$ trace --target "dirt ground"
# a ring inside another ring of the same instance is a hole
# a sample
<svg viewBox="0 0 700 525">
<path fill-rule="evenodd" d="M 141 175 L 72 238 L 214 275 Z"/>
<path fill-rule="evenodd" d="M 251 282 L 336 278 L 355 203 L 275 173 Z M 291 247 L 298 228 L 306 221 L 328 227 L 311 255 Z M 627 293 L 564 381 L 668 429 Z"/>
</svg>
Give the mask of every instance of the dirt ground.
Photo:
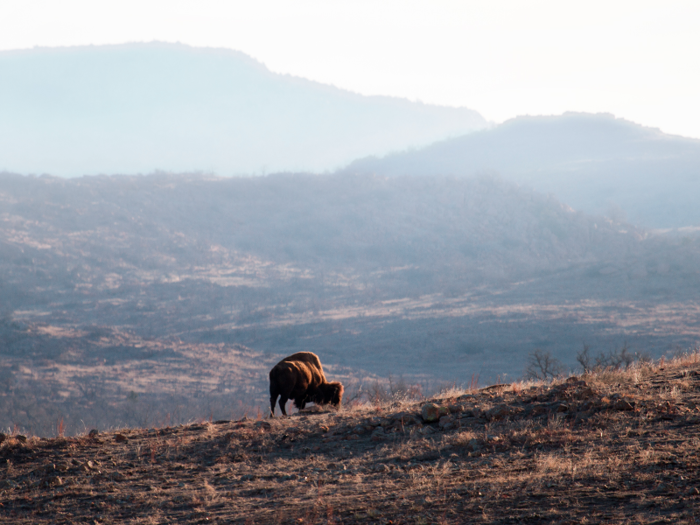
<svg viewBox="0 0 700 525">
<path fill-rule="evenodd" d="M 153 429 L 126 428 L 69 438 L 34 438 L 16 434 L 0 436 L 0 522 L 17 524 L 58 523 L 298 523 L 374 523 L 397 524 L 458 523 L 700 523 L 700 356 L 693 353 L 665 363 L 636 364 L 624 371 L 606 371 L 544 383 L 497 385 L 476 391 L 452 391 L 432 400 L 444 413 L 439 422 L 424 422 L 421 410 L 427 401 L 345 407 L 339 411 L 311 409 L 286 418 L 207 422 Z"/>
</svg>

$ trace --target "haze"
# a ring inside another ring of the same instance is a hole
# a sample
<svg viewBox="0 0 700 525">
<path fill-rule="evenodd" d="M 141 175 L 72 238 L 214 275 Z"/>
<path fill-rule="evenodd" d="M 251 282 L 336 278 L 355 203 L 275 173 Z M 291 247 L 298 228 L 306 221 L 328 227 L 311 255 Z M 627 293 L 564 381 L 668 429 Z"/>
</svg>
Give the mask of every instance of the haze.
<svg viewBox="0 0 700 525">
<path fill-rule="evenodd" d="M 303 350 L 318 353 L 329 376 L 346 384 L 347 400 L 400 399 L 401 392 L 434 392 L 448 386 L 472 386 L 532 377 L 533 359 L 543 355 L 562 374 L 585 372 L 589 365 L 621 367 L 640 360 L 676 356 L 698 347 L 700 298 L 700 83 L 696 64 L 698 9 L 694 4 L 529 2 L 256 2 L 21 2 L 4 2 L 0 12 L 0 428 L 37 435 L 70 434 L 128 426 L 173 425 L 204 417 L 213 421 L 268 411 L 269 369 L 284 356 Z"/>
<path fill-rule="evenodd" d="M 478 111 L 489 121 L 500 122 L 518 115 L 558 114 L 566 111 L 605 112 L 673 134 L 700 138 L 700 104 L 696 104 L 700 86 L 700 70 L 693 66 L 700 43 L 700 4 L 686 0 L 669 3 L 636 1 L 569 3 L 550 1 L 453 2 L 360 1 L 348 2 L 301 1 L 228 2 L 207 0 L 196 2 L 123 0 L 116 2 L 5 0 L 0 9 L 0 50 L 21 49 L 37 46 L 66 46 L 112 44 L 155 40 L 234 49 L 251 55 L 276 72 L 292 74 L 369 95 L 391 95 L 434 104 L 467 107 Z"/>
</svg>

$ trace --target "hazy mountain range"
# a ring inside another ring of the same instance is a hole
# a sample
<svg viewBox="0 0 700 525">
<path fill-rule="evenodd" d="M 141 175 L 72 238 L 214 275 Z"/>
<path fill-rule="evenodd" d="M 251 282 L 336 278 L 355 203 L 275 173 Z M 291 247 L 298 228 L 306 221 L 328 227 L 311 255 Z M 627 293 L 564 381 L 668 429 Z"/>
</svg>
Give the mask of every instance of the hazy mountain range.
<svg viewBox="0 0 700 525">
<path fill-rule="evenodd" d="M 469 109 L 432 106 L 389 97 L 367 97 L 295 77 L 271 73 L 261 64 L 239 52 L 173 44 L 153 43 L 106 46 L 0 51 L 0 170 L 18 173 L 44 173 L 61 175 L 150 173 L 159 169 L 171 172 L 204 172 L 222 175 L 335 170 L 342 174 L 471 176 L 480 173 L 492 173 L 545 194 L 549 193 L 576 210 L 603 215 L 650 229 L 700 228 L 700 140 L 673 136 L 605 114 L 566 114 L 559 116 L 521 117 L 490 127 L 479 114 Z"/>
<path fill-rule="evenodd" d="M 421 149 L 396 153 L 380 158 L 366 158 L 351 163 L 342 173 L 369 173 L 388 176 L 409 175 L 444 175 L 469 176 L 481 172 L 496 172 L 505 179 L 525 185 L 543 193 L 552 193 L 560 200 L 577 210 L 606 215 L 649 228 L 679 228 L 700 225 L 700 140 L 674 136 L 605 114 L 586 114 L 568 113 L 561 116 L 519 117 L 492 128 L 439 142 Z"/>
<path fill-rule="evenodd" d="M 553 198 L 493 177 L 384 177 L 368 175 L 279 175 L 221 178 L 198 175 L 100 176 L 67 179 L 0 174 L 0 424 L 50 432 L 60 411 L 76 430 L 82 421 L 101 428 L 151 415 L 175 412 L 183 421 L 202 413 L 224 418 L 237 403 L 266 405 L 267 371 L 280 357 L 305 349 L 321 355 L 326 369 L 355 392 L 392 376 L 429 390 L 446 383 L 466 384 L 478 376 L 483 383 L 521 376 L 530 352 L 543 348 L 572 369 L 584 342 L 596 354 L 626 347 L 633 353 L 656 356 L 698 344 L 699 239 L 655 236 L 625 223 L 577 212 Z"/>
<path fill-rule="evenodd" d="M 523 358 L 537 345 L 550 346 L 572 363 L 570 352 L 585 337 L 588 341 L 619 340 L 622 336 L 644 340 L 648 351 L 660 351 L 673 341 L 688 341 L 685 316 L 695 325 L 695 309 L 684 305 L 670 333 L 665 335 L 668 320 L 629 329 L 640 322 L 601 314 L 604 302 L 635 303 L 630 315 L 647 319 L 643 306 L 683 302 L 697 297 L 700 256 L 698 240 L 657 238 L 626 224 L 574 211 L 554 199 L 494 178 L 404 177 L 284 175 L 248 178 L 217 178 L 194 176 L 98 177 L 71 179 L 0 176 L 0 304 L 24 319 L 74 326 L 112 326 L 146 337 L 167 338 L 175 336 L 197 343 L 232 342 L 273 353 L 316 348 L 334 362 L 378 373 L 420 373 L 432 377 L 450 376 L 453 363 L 468 364 L 482 373 L 520 372 Z M 550 335 L 559 320 L 568 326 L 565 334 Z M 546 325 L 537 310 L 550 304 Z M 398 364 L 388 356 L 414 356 Z M 467 355 L 460 354 L 463 345 L 478 349 Z M 429 364 L 424 358 L 434 354 L 442 358 Z M 508 363 L 502 362 L 504 351 L 511 356 Z M 504 310 L 493 318 L 492 307 Z"/>
<path fill-rule="evenodd" d="M 467 109 L 434 106 L 391 97 L 368 97 L 293 76 L 272 73 L 260 63 L 238 51 L 159 43 L 88 47 L 50 48 L 0 52 L 0 169 L 13 172 L 75 176 L 89 174 L 134 174 L 165 170 L 178 172 L 205 171 L 219 175 L 254 174 L 284 170 L 328 170 L 337 168 L 359 157 L 423 145 L 485 127 L 487 123 L 477 112 Z"/>
</svg>

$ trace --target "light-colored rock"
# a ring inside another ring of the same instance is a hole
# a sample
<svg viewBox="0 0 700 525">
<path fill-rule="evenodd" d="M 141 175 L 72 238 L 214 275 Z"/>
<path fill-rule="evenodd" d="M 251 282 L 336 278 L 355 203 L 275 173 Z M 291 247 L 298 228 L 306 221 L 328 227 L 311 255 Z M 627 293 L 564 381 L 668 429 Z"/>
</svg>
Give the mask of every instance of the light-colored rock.
<svg viewBox="0 0 700 525">
<path fill-rule="evenodd" d="M 258 429 L 265 431 L 269 431 L 272 429 L 272 425 L 269 422 L 260 420 L 262 421 L 257 421 L 254 425 L 255 428 Z"/>
<path fill-rule="evenodd" d="M 441 416 L 449 415 L 449 409 L 446 407 L 438 405 L 434 403 L 425 403 L 421 409 L 421 416 L 425 422 L 434 422 L 439 420 Z"/>
</svg>

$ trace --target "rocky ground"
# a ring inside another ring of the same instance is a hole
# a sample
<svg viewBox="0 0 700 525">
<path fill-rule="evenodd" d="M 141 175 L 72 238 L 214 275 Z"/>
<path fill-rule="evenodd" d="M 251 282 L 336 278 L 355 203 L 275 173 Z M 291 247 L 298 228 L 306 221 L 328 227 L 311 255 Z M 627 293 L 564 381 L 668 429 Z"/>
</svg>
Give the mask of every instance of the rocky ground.
<svg viewBox="0 0 700 525">
<path fill-rule="evenodd" d="M 544 383 L 497 385 L 476 391 L 450 391 L 435 399 L 345 407 L 339 411 L 310 410 L 285 418 L 207 422 L 152 429 L 125 428 L 68 438 L 38 438 L 15 433 L 0 436 L 0 521 L 7 523 L 394 523 L 699 523 L 700 517 L 700 354 L 690 354 L 668 362 L 636 364 L 624 371 L 606 371 Z"/>
</svg>

